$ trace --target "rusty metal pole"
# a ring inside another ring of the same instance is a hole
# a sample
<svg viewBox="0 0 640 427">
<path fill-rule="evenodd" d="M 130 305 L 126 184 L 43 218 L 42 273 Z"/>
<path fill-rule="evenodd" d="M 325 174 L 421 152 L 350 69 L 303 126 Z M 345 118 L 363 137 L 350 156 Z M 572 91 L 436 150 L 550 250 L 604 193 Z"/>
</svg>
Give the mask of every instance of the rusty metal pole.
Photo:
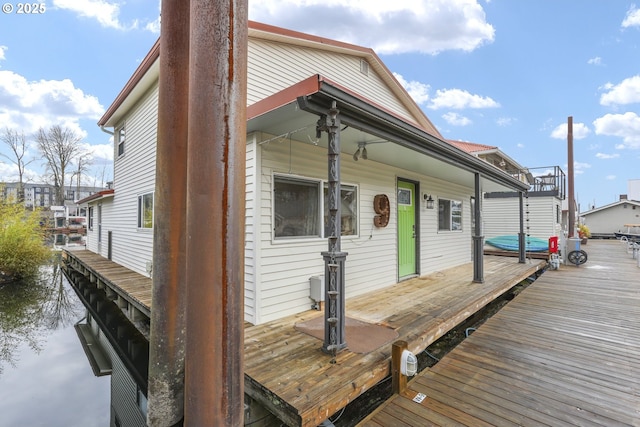
<svg viewBox="0 0 640 427">
<path fill-rule="evenodd" d="M 186 253 L 187 305 L 186 320 L 187 326 L 185 368 L 185 426 L 243 426 L 244 394 L 244 355 L 243 328 L 245 189 L 246 117 L 247 47 L 248 37 L 248 0 L 190 0 L 189 115 L 186 225 L 187 231 Z"/>
<path fill-rule="evenodd" d="M 185 286 L 185 245 L 186 225 L 185 221 L 186 199 L 188 83 L 189 57 L 189 0 L 163 0 L 161 8 L 162 14 L 160 49 L 160 62 L 156 162 L 156 185 L 154 199 L 153 293 L 152 298 L 150 345 L 148 405 L 148 425 L 152 427 L 163 427 L 172 426 L 182 421 L 184 404 Z"/>
<path fill-rule="evenodd" d="M 568 237 L 574 237 L 575 219 L 575 209 L 574 186 L 574 170 L 573 147 L 573 120 L 572 116 L 568 116 L 568 131 L 567 135 L 568 149 L 568 193 L 569 197 L 568 206 Z"/>
</svg>

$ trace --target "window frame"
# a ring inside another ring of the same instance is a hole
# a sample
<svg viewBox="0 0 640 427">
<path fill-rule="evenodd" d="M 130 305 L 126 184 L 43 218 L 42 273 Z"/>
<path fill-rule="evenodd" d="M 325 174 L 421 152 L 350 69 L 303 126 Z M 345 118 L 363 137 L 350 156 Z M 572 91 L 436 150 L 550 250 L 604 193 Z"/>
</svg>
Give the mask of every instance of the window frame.
<svg viewBox="0 0 640 427">
<path fill-rule="evenodd" d="M 326 220 L 325 210 L 326 200 L 325 190 L 328 189 L 328 180 L 303 176 L 280 173 L 274 173 L 272 176 L 272 242 L 277 243 L 296 241 L 324 241 L 326 238 Z M 317 187 L 318 191 L 318 202 L 317 212 L 318 234 L 310 235 L 291 236 L 277 235 L 276 230 L 276 223 L 278 215 L 276 211 L 276 185 L 278 180 L 293 183 L 298 182 L 304 185 L 310 184 Z M 359 185 L 350 183 L 341 183 L 341 196 L 345 190 L 350 190 L 355 191 L 355 204 L 356 208 L 355 217 L 355 234 L 340 234 L 344 238 L 355 238 L 359 237 L 360 225 L 360 214 Z"/>
<path fill-rule="evenodd" d="M 88 221 L 88 225 L 87 223 L 88 230 L 92 231 L 93 230 L 94 222 L 94 206 L 89 206 L 88 209 L 88 215 L 87 213 Z"/>
<path fill-rule="evenodd" d="M 462 201 L 458 200 L 438 197 L 438 232 L 463 232 L 463 212 L 464 206 Z M 443 224 L 443 220 L 445 213 L 447 216 L 447 224 Z M 458 224 L 458 228 L 454 228 L 454 224 Z M 448 209 L 444 206 L 448 203 Z"/>
<path fill-rule="evenodd" d="M 139 194 L 137 198 L 137 230 L 152 230 L 154 221 L 154 192 L 146 192 L 148 193 Z M 150 226 L 146 226 L 149 220 L 145 220 L 144 215 L 147 210 L 145 204 L 145 200 L 150 196 L 151 204 L 151 213 Z"/>
<path fill-rule="evenodd" d="M 120 158 L 124 156 L 126 149 L 125 140 L 126 142 L 126 133 L 125 124 L 123 124 L 119 127 L 115 129 L 114 138 L 116 141 L 116 158 Z"/>
</svg>

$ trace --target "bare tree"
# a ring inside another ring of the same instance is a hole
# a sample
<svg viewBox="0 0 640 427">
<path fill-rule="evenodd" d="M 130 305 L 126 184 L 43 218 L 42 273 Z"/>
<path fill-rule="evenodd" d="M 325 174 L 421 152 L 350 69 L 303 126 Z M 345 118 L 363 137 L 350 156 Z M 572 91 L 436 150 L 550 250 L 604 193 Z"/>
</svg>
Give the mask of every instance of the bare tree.
<svg viewBox="0 0 640 427">
<path fill-rule="evenodd" d="M 0 156 L 4 157 L 17 166 L 18 170 L 18 180 L 17 202 L 20 203 L 24 201 L 24 184 L 23 180 L 26 167 L 36 159 L 32 159 L 26 162 L 25 158 L 27 153 L 27 141 L 23 133 L 7 128 L 4 131 L 0 136 L 0 140 L 6 144 L 11 150 L 14 155 L 10 156 L 0 153 Z"/>
<path fill-rule="evenodd" d="M 74 159 L 84 154 L 81 147 L 81 142 L 82 138 L 73 131 L 67 128 L 63 128 L 58 125 L 54 125 L 47 130 L 40 128 L 36 135 L 39 150 L 46 161 L 46 166 L 51 175 L 55 189 L 55 195 L 56 203 L 60 204 L 64 204 L 64 193 L 66 177 L 68 170 Z"/>
<path fill-rule="evenodd" d="M 73 179 L 76 178 L 76 190 L 79 194 L 82 184 L 82 175 L 89 172 L 89 166 L 92 164 L 93 160 L 91 153 L 87 152 L 83 152 L 82 154 L 79 154 L 75 161 L 76 167 L 70 180 L 70 186 L 73 185 Z"/>
</svg>

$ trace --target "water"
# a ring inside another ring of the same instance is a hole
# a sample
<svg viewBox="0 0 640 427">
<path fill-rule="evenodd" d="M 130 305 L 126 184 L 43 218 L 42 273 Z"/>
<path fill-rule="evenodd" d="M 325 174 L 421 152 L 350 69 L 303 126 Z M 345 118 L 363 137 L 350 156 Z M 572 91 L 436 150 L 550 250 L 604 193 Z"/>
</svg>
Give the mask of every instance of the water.
<svg viewBox="0 0 640 427">
<path fill-rule="evenodd" d="M 32 282 L 0 285 L 0 427 L 26 426 L 67 427 L 103 427 L 111 425 L 111 379 L 110 375 L 98 377 L 94 375 L 74 327 L 77 322 L 86 322 L 87 311 L 57 266 L 53 265 L 43 268 L 41 278 Z"/>
</svg>

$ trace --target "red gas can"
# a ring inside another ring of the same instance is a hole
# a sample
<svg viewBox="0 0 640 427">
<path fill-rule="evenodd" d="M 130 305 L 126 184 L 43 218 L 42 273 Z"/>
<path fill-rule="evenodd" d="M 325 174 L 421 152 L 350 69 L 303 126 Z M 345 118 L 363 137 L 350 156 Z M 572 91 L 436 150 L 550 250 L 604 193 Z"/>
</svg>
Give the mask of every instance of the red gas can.
<svg viewBox="0 0 640 427">
<path fill-rule="evenodd" d="M 558 251 L 558 236 L 553 236 L 549 238 L 549 252 L 550 254 L 557 253 Z"/>
</svg>

